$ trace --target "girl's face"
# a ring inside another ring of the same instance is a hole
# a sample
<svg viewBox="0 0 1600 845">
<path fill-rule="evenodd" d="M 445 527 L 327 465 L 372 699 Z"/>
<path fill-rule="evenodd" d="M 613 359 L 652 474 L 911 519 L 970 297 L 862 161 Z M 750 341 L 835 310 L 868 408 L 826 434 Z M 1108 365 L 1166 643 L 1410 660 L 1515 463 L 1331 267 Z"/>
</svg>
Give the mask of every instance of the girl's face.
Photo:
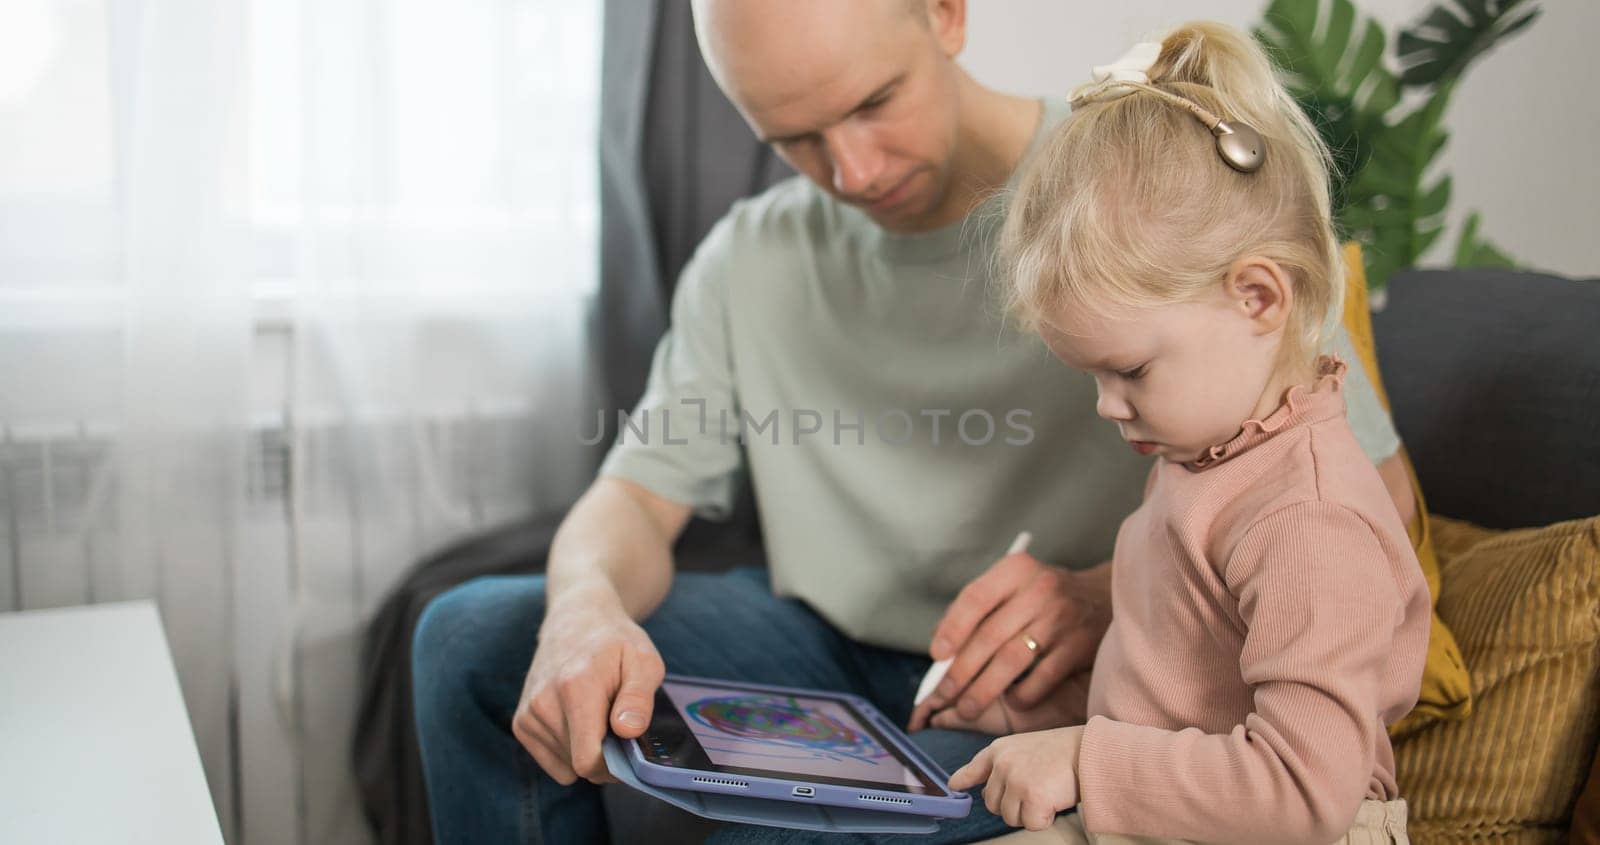
<svg viewBox="0 0 1600 845">
<path fill-rule="evenodd" d="M 1281 394 L 1272 385 L 1283 323 L 1272 318 L 1276 308 L 1267 292 L 1219 286 L 1215 294 L 1199 301 L 1124 310 L 1108 317 L 1085 308 L 1064 307 L 1039 332 L 1053 353 L 1065 363 L 1088 373 L 1097 381 L 1099 416 L 1117 424 L 1123 437 L 1139 454 L 1156 454 L 1172 462 L 1194 461 L 1210 446 L 1228 441 L 1240 431 L 1243 420 L 1262 416 L 1276 408 Z"/>
</svg>

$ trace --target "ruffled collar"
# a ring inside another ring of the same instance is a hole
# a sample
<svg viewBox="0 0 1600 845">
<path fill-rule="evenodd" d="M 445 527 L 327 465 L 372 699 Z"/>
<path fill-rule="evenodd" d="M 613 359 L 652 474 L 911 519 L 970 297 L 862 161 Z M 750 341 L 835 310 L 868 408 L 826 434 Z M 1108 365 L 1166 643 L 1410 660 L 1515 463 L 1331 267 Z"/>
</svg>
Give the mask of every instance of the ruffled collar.
<svg viewBox="0 0 1600 845">
<path fill-rule="evenodd" d="M 1334 355 L 1319 356 L 1315 364 L 1316 379 L 1309 389 L 1304 385 L 1297 385 L 1287 390 L 1280 407 L 1262 419 L 1245 420 L 1238 434 L 1224 443 L 1212 446 L 1197 460 L 1183 464 L 1191 470 L 1203 470 L 1236 456 L 1268 440 L 1281 431 L 1302 424 L 1319 422 L 1343 414 L 1345 409 L 1342 389 L 1344 376 L 1347 370 L 1346 364 Z"/>
</svg>

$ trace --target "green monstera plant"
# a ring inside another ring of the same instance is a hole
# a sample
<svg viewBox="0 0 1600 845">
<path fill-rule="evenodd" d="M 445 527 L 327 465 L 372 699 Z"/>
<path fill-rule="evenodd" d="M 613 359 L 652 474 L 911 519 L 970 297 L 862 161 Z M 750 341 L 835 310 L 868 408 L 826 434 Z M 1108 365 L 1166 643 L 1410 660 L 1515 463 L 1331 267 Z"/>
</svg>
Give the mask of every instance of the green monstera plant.
<svg viewBox="0 0 1600 845">
<path fill-rule="evenodd" d="M 1530 25 L 1541 14 L 1536 0 L 1448 0 L 1435 6 L 1398 38 L 1394 71 L 1384 62 L 1388 40 L 1382 27 L 1347 0 L 1272 0 L 1254 34 L 1286 72 L 1293 94 L 1312 117 L 1335 156 L 1338 171 L 1333 185 L 1335 215 L 1343 233 L 1363 243 L 1368 286 L 1380 290 L 1396 270 L 1413 265 L 1442 233 L 1451 191 L 1451 176 L 1435 173 L 1435 163 L 1449 136 L 1441 121 L 1465 70 L 1496 45 Z M 1457 266 L 1513 266 L 1513 260 L 1480 235 L 1481 217 L 1474 211 L 1464 222 L 1453 257 Z"/>
</svg>

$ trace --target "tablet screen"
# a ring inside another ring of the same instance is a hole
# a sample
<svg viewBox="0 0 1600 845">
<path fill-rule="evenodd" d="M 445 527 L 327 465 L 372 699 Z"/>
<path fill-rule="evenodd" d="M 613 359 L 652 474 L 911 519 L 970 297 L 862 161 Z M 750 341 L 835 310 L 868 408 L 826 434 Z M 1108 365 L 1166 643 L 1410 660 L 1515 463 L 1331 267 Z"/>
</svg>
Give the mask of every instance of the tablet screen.
<svg viewBox="0 0 1600 845">
<path fill-rule="evenodd" d="M 729 685 L 709 685 L 667 680 L 657 697 L 657 713 L 641 748 L 647 757 L 658 764 L 708 769 L 730 773 L 781 777 L 922 794 L 942 794 L 845 701 L 821 696 L 791 695 Z"/>
</svg>

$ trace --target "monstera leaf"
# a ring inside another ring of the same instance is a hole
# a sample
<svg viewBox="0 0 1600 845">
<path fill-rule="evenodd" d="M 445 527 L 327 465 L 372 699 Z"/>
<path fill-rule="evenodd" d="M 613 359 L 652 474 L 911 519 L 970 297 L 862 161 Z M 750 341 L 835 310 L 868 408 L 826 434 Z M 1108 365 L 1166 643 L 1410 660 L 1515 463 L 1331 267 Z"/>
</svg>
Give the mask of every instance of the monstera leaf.
<svg viewBox="0 0 1600 845">
<path fill-rule="evenodd" d="M 1332 0 L 1328 7 L 1326 26 L 1318 32 L 1319 4 L 1313 0 L 1273 0 L 1254 34 L 1287 75 L 1292 93 L 1315 122 L 1335 158 L 1334 208 L 1344 206 L 1347 181 L 1365 168 L 1372 154 L 1372 143 L 1383 134 L 1385 115 L 1401 101 L 1399 79 L 1382 65 L 1386 44 L 1385 31 L 1374 21 L 1358 14 L 1352 0 Z"/>
<path fill-rule="evenodd" d="M 1351 0 L 1272 0 L 1254 34 L 1284 71 L 1292 93 L 1311 116 L 1334 155 L 1337 168 L 1332 186 L 1336 221 L 1344 234 L 1363 242 L 1368 285 L 1379 289 L 1396 270 L 1413 265 L 1441 234 L 1453 184 L 1449 175 L 1433 175 L 1436 159 L 1449 138 L 1442 121 L 1458 80 L 1468 67 L 1494 45 L 1528 26 L 1539 12 L 1535 0 L 1456 0 L 1435 6 L 1400 37 L 1397 60 L 1404 72 L 1397 74 L 1384 65 L 1386 40 L 1382 27 L 1359 12 Z M 1505 254 L 1478 237 L 1476 215 L 1458 245 L 1457 257 L 1480 263 L 1509 262 Z M 1414 108 L 1400 105 L 1403 86 L 1426 96 Z"/>
<path fill-rule="evenodd" d="M 1473 211 L 1466 220 L 1456 248 L 1454 263 L 1455 267 L 1482 267 L 1511 268 L 1516 265 L 1513 260 L 1490 242 L 1479 237 L 1480 214 Z"/>
<path fill-rule="evenodd" d="M 1396 271 L 1414 264 L 1441 234 L 1451 192 L 1451 176 L 1445 175 L 1430 179 L 1428 174 L 1449 136 L 1440 123 L 1450 94 L 1443 90 L 1372 140 L 1372 158 L 1351 180 L 1339 219 L 1345 232 L 1365 244 L 1366 271 L 1382 283 Z"/>
<path fill-rule="evenodd" d="M 1542 11 L 1529 0 L 1456 0 L 1453 5 L 1442 4 L 1435 7 L 1417 24 L 1401 33 L 1398 45 L 1398 54 L 1403 71 L 1401 81 L 1407 88 L 1452 82 L 1461 77 L 1472 62 L 1496 44 L 1531 24 Z"/>
</svg>

